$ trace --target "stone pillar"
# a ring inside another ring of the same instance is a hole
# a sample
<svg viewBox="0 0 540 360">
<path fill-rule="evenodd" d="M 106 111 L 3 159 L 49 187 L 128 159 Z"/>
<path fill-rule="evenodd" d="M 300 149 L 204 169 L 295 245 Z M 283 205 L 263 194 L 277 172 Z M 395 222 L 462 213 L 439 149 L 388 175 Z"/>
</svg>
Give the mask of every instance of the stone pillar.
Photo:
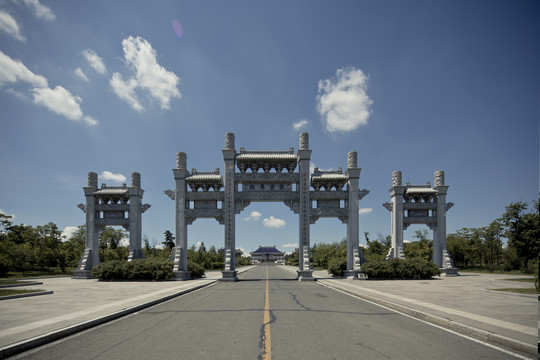
<svg viewBox="0 0 540 360">
<path fill-rule="evenodd" d="M 129 252 L 128 261 L 144 258 L 144 255 L 141 244 L 142 240 L 142 212 L 141 207 L 143 194 L 144 192 L 141 188 L 141 183 L 140 174 L 137 172 L 132 172 L 131 177 L 131 185 L 128 189 L 129 197 L 129 232 L 130 236 L 129 241 Z"/>
<path fill-rule="evenodd" d="M 305 132 L 300 134 L 299 145 L 299 149 L 297 155 L 299 167 L 299 182 L 297 190 L 299 194 L 299 252 L 305 252 L 307 248 L 307 256 L 309 256 L 310 248 L 310 211 L 311 205 L 309 193 L 310 183 L 310 162 L 311 150 L 309 150 L 309 134 Z M 309 267 L 310 266 L 302 261 L 299 261 L 298 280 L 300 281 L 313 280 L 312 271 Z"/>
<path fill-rule="evenodd" d="M 237 281 L 236 261 L 235 240 L 235 195 L 236 191 L 235 176 L 235 164 L 236 160 L 235 139 L 234 133 L 228 132 L 225 136 L 225 149 L 222 150 L 224 159 L 224 202 L 223 206 L 224 210 L 225 234 L 225 266 L 222 272 L 222 281 Z"/>
<path fill-rule="evenodd" d="M 359 241 L 359 178 L 361 169 L 357 168 L 357 153 L 354 151 L 348 153 L 347 166 L 347 174 L 349 178 L 347 183 L 348 199 L 347 203 L 348 207 L 347 234 L 347 268 L 343 277 L 350 278 L 358 278 L 358 271 L 355 272 L 354 266 L 355 264 L 355 248 L 358 254 Z"/>
<path fill-rule="evenodd" d="M 96 222 L 97 213 L 96 208 L 96 200 L 94 193 L 98 187 L 98 174 L 90 171 L 88 174 L 88 186 L 83 188 L 86 199 L 86 205 L 84 208 L 86 215 L 86 224 L 85 229 L 86 233 L 85 244 L 85 249 L 77 268 L 74 272 L 73 278 L 91 278 L 91 269 L 100 263 L 99 254 L 99 231 Z"/>
<path fill-rule="evenodd" d="M 186 200 L 187 184 L 186 179 L 189 175 L 187 168 L 187 155 L 182 152 L 177 152 L 177 167 L 173 171 L 175 182 L 175 247 L 173 250 L 172 257 L 174 262 L 173 269 L 173 275 L 176 280 L 187 280 L 191 279 L 191 273 L 187 267 L 187 252 L 188 248 L 187 233 L 187 224 L 186 213 L 187 205 Z"/>
<path fill-rule="evenodd" d="M 403 198 L 406 188 L 405 186 L 402 186 L 402 176 L 401 171 L 394 171 L 393 174 L 392 188 L 389 190 L 391 198 L 392 208 L 391 214 L 392 234 L 392 246 L 387 256 L 387 259 L 396 258 L 404 258 L 403 251 L 403 220 L 404 216 L 403 203 Z"/>
<path fill-rule="evenodd" d="M 444 183 L 444 171 L 436 171 L 434 175 L 434 188 L 438 191 L 437 198 L 437 211 L 436 209 L 437 224 L 433 232 L 434 237 L 433 240 L 433 257 L 432 261 L 441 269 L 443 266 L 443 250 L 446 250 L 446 196 L 448 188 Z"/>
</svg>

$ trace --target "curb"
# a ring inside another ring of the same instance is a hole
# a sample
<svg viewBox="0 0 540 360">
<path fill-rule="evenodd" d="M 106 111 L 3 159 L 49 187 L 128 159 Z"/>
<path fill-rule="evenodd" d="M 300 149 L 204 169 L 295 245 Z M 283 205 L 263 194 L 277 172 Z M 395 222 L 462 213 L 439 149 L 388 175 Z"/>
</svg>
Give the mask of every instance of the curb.
<svg viewBox="0 0 540 360">
<path fill-rule="evenodd" d="M 0 285 L 0 288 L 4 288 L 21 287 L 26 286 L 41 285 L 44 283 L 42 282 L 30 282 L 28 283 L 10 284 L 8 285 Z M 1 284 L 1 280 L 0 283 Z"/>
<path fill-rule="evenodd" d="M 0 296 L 0 301 L 16 299 L 20 298 L 31 297 L 36 296 L 53 294 L 53 291 L 41 291 L 37 292 L 12 295 Z"/>
<path fill-rule="evenodd" d="M 489 343 L 500 345 L 523 353 L 533 357 L 538 356 L 538 352 L 537 346 L 480 329 L 454 321 L 420 311 L 386 300 L 381 299 L 373 296 L 362 294 L 353 290 L 318 280 L 317 283 L 323 286 L 336 290 L 342 291 L 368 301 L 387 307 L 391 309 L 411 316 L 416 318 L 454 331 L 467 336 Z"/>
<path fill-rule="evenodd" d="M 0 348 L 0 360 L 54 341 L 74 334 L 122 317 L 147 308 L 188 293 L 211 285 L 217 282 L 217 280 L 211 280 L 206 283 L 192 288 L 186 289 L 170 295 L 141 304 L 137 305 L 91 320 L 87 321 L 61 329 L 49 333 L 25 340 Z"/>
</svg>

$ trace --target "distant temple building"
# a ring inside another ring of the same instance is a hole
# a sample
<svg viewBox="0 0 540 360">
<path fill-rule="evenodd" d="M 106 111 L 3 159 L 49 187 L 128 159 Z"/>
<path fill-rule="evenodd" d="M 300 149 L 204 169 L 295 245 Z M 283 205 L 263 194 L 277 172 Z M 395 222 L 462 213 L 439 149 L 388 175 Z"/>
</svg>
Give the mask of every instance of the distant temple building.
<svg viewBox="0 0 540 360">
<path fill-rule="evenodd" d="M 250 253 L 251 257 L 252 264 L 263 263 L 284 263 L 284 259 L 285 253 L 278 250 L 275 246 L 271 247 L 263 247 L 259 246 L 259 248 L 255 251 Z"/>
</svg>

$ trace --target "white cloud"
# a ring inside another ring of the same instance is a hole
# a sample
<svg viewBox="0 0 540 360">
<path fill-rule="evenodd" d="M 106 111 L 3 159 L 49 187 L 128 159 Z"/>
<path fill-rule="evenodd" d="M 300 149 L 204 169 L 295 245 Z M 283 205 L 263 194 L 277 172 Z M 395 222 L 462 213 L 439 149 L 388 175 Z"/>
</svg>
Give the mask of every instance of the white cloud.
<svg viewBox="0 0 540 360">
<path fill-rule="evenodd" d="M 69 227 L 65 227 L 61 234 L 62 237 L 65 237 L 65 240 L 68 240 L 77 232 L 78 228 L 77 226 L 67 226 Z"/>
<path fill-rule="evenodd" d="M 298 243 L 286 243 L 288 244 L 284 244 L 280 247 L 285 248 L 296 248 L 298 247 Z"/>
<path fill-rule="evenodd" d="M 134 90 L 137 86 L 137 81 L 133 78 L 127 81 L 124 81 L 122 75 L 118 73 L 113 73 L 112 77 L 110 80 L 110 84 L 114 92 L 122 99 L 132 106 L 133 109 L 140 112 L 144 109 L 140 103 L 136 94 Z"/>
<path fill-rule="evenodd" d="M 84 117 L 80 105 L 81 99 L 70 92 L 61 86 L 57 86 L 53 89 L 47 87 L 41 88 L 33 88 L 34 103 L 42 105 L 46 107 L 57 114 L 62 115 L 72 120 L 80 120 Z"/>
<path fill-rule="evenodd" d="M 18 24 L 16 20 L 11 15 L 4 11 L 0 9 L 0 29 L 19 41 L 26 41 L 25 37 L 20 33 L 20 29 Z"/>
<path fill-rule="evenodd" d="M 359 211 L 359 215 L 368 214 L 372 212 L 373 210 L 373 208 L 360 208 Z"/>
<path fill-rule="evenodd" d="M 252 221 L 250 220 L 256 221 L 260 220 L 260 219 L 262 215 L 260 212 L 256 211 L 252 211 L 249 216 L 243 219 L 243 220 L 248 221 Z"/>
<path fill-rule="evenodd" d="M 360 126 L 366 124 L 371 112 L 370 108 L 373 102 L 366 94 L 368 78 L 361 70 L 353 67 L 338 69 L 334 78 L 318 81 L 317 109 L 322 117 L 326 130 L 330 132 L 345 132 L 354 130 Z"/>
<path fill-rule="evenodd" d="M 104 180 L 110 180 L 116 182 L 121 183 L 126 181 L 126 177 L 123 175 L 119 173 L 117 174 L 115 174 L 109 171 L 103 171 L 100 175 L 100 177 Z"/>
<path fill-rule="evenodd" d="M 89 49 L 85 50 L 81 52 L 91 67 L 97 72 L 101 74 L 106 74 L 107 70 L 102 58 L 96 54 L 93 50 Z"/>
<path fill-rule="evenodd" d="M 77 68 L 74 72 L 78 77 L 87 82 L 89 82 L 89 80 L 88 78 L 81 68 Z"/>
<path fill-rule="evenodd" d="M 130 245 L 129 240 L 129 235 L 125 234 L 127 235 L 125 236 L 119 241 L 118 246 L 124 246 L 126 247 Z"/>
<path fill-rule="evenodd" d="M 46 6 L 41 4 L 38 0 L 22 0 L 23 3 L 32 10 L 35 16 L 42 19 L 49 21 L 54 21 L 56 18 L 56 16 L 52 10 Z"/>
<path fill-rule="evenodd" d="M 298 131 L 299 130 L 305 128 L 309 123 L 309 121 L 305 119 L 301 119 L 301 120 L 295 123 L 293 123 L 293 128 Z"/>
<path fill-rule="evenodd" d="M 272 228 L 278 228 L 282 227 L 286 225 L 286 223 L 284 220 L 276 218 L 272 216 L 271 216 L 268 218 L 263 219 L 263 224 L 265 227 Z"/>
<path fill-rule="evenodd" d="M 131 36 L 122 41 L 125 63 L 135 72 L 133 77 L 125 81 L 119 73 L 114 73 L 110 81 L 113 91 L 121 98 L 126 101 L 137 111 L 141 111 L 142 107 L 140 104 L 134 91 L 136 89 L 140 89 L 147 92 L 152 98 L 160 103 L 161 109 L 169 109 L 171 98 L 181 98 L 181 94 L 177 87 L 180 80 L 176 74 L 167 70 L 157 63 L 156 53 L 149 42 L 139 36 L 135 38 Z"/>
<path fill-rule="evenodd" d="M 18 98 L 25 101 L 29 101 L 29 98 L 24 94 L 20 92 L 10 88 L 5 90 L 8 94 L 9 93 Z"/>
<path fill-rule="evenodd" d="M 98 123 L 98 121 L 92 117 L 90 116 L 85 116 L 83 120 L 85 123 L 91 126 L 96 126 Z"/>
<path fill-rule="evenodd" d="M 0 209 L 0 214 L 3 214 L 7 216 L 11 216 L 11 219 L 9 220 L 13 221 L 16 217 L 15 215 L 6 213 L 3 209 Z"/>
<path fill-rule="evenodd" d="M 36 86 L 43 87 L 49 86 L 45 77 L 35 74 L 31 71 L 19 60 L 15 60 L 10 57 L 6 55 L 0 50 L 0 86 L 10 83 L 15 83 L 19 81 L 25 82 Z"/>
<path fill-rule="evenodd" d="M 201 247 L 202 243 L 201 241 L 197 241 L 195 245 L 196 249 L 199 249 Z"/>
</svg>

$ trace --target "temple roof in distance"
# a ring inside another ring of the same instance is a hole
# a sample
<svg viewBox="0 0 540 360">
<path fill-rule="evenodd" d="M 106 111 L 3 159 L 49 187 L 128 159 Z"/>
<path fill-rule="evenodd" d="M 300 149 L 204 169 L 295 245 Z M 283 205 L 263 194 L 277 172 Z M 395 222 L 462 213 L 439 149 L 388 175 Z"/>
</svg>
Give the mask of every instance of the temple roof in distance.
<svg viewBox="0 0 540 360">
<path fill-rule="evenodd" d="M 286 253 L 280 251 L 274 246 L 267 246 L 265 247 L 259 246 L 259 248 L 251 253 L 253 256 L 253 254 L 258 255 L 267 254 L 271 254 L 282 255 Z"/>
</svg>

